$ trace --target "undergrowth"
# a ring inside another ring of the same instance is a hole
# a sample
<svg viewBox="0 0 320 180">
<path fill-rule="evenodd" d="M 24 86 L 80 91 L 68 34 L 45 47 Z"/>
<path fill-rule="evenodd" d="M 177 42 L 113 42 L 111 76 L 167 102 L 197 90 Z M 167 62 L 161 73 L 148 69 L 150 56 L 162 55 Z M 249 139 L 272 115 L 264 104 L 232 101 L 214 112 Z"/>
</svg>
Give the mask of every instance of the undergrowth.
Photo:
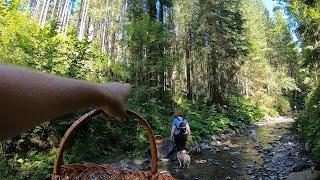
<svg viewBox="0 0 320 180">
<path fill-rule="evenodd" d="M 318 85 L 318 87 L 311 93 L 307 99 L 305 111 L 301 113 L 297 120 L 296 119 L 295 128 L 302 138 L 306 139 L 305 140 L 310 142 L 310 145 L 312 149 L 312 153 L 320 163 L 320 85 Z"/>
</svg>

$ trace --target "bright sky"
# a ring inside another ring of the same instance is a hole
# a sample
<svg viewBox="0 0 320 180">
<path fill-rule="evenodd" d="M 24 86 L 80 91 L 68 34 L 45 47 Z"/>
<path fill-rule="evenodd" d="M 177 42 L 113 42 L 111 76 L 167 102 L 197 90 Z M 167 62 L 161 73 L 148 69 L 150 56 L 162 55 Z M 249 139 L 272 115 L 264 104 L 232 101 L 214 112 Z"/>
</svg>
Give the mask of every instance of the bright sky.
<svg viewBox="0 0 320 180">
<path fill-rule="evenodd" d="M 277 5 L 275 0 L 263 0 L 263 2 L 265 6 L 268 10 L 271 16 L 271 17 L 275 17 L 274 16 L 273 8 Z M 291 28 L 291 32 L 293 39 L 295 42 L 299 40 L 298 39 L 296 35 L 294 33 L 292 29 Z M 284 15 L 285 18 L 288 18 L 286 17 L 288 16 Z"/>
<path fill-rule="evenodd" d="M 263 2 L 265 6 L 268 10 L 271 16 L 273 17 L 274 16 L 273 9 L 276 5 L 276 2 L 272 0 L 263 0 Z"/>
</svg>

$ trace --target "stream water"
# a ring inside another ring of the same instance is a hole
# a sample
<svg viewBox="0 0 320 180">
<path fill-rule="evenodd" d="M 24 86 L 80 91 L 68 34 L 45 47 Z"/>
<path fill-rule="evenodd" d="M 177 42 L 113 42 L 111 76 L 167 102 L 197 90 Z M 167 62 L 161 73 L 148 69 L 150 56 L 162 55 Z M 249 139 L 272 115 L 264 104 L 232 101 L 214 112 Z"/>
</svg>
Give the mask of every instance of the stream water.
<svg viewBox="0 0 320 180">
<path fill-rule="evenodd" d="M 317 175 L 313 172 L 315 164 L 304 150 L 303 144 L 299 142 L 291 130 L 293 120 L 289 118 L 278 117 L 255 124 L 243 130 L 239 133 L 231 135 L 228 134 L 219 136 L 215 136 L 207 140 L 203 140 L 198 146 L 202 148 L 202 153 L 197 155 L 191 156 L 191 163 L 189 168 L 181 169 L 174 153 L 170 156 L 159 163 L 159 170 L 170 174 L 178 179 L 249 179 L 290 179 L 292 173 L 309 170 L 311 175 L 309 179 L 314 179 Z M 293 179 L 300 179 L 295 174 Z M 304 174 L 302 180 L 307 176 Z"/>
</svg>

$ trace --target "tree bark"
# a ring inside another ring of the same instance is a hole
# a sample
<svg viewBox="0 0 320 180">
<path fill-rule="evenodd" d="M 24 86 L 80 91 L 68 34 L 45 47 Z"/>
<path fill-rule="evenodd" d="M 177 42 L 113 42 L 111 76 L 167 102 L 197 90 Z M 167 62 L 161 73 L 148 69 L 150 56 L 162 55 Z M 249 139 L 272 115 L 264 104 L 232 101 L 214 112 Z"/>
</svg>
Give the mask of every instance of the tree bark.
<svg viewBox="0 0 320 180">
<path fill-rule="evenodd" d="M 58 3 L 58 0 L 54 0 L 53 5 L 52 12 L 51 10 L 50 20 L 54 20 L 54 17 Z"/>
<path fill-rule="evenodd" d="M 191 78 L 191 68 L 190 61 L 191 63 L 190 56 L 190 45 L 189 34 L 186 36 L 188 36 L 186 41 L 185 48 L 185 57 L 186 73 L 186 79 L 187 87 L 186 85 L 187 91 L 187 98 L 190 100 L 192 100 L 192 95 Z"/>
<path fill-rule="evenodd" d="M 67 32 L 68 26 L 70 21 L 72 8 L 72 1 L 70 0 L 69 3 L 69 5 L 65 20 L 65 24 L 63 32 L 65 35 Z"/>
<path fill-rule="evenodd" d="M 149 14 L 151 18 L 152 19 L 156 19 L 157 10 L 156 9 L 156 1 L 154 0 L 148 0 L 148 6 Z"/>
<path fill-rule="evenodd" d="M 42 15 L 42 17 L 40 17 L 40 27 L 43 28 L 45 24 L 48 11 L 49 6 L 50 4 L 50 0 L 46 0 L 45 4 L 44 5 L 44 11 Z"/>
<path fill-rule="evenodd" d="M 88 8 L 89 4 L 89 0 L 82 0 L 81 3 L 82 4 L 81 9 L 79 13 L 78 30 L 78 39 L 79 41 L 83 40 L 85 31 L 85 27 L 87 16 Z"/>
<path fill-rule="evenodd" d="M 39 13 L 40 6 L 41 0 L 36 0 L 36 4 L 34 9 L 33 10 L 31 18 L 34 19 L 36 19 Z"/>
<path fill-rule="evenodd" d="M 38 18 L 38 23 L 40 26 L 41 22 L 44 12 L 46 4 L 46 2 L 45 0 L 42 4 L 41 8 L 39 9 L 41 9 L 40 14 Z"/>
</svg>

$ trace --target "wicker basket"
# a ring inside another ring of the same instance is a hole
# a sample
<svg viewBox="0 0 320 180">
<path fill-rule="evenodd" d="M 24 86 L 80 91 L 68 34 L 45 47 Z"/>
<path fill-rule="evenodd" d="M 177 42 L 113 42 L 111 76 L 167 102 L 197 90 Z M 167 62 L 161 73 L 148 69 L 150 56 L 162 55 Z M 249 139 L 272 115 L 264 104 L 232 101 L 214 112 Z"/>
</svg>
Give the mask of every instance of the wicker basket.
<svg viewBox="0 0 320 180">
<path fill-rule="evenodd" d="M 162 179 L 167 180 L 176 179 L 171 176 L 157 172 L 157 153 L 156 144 L 153 132 L 150 126 L 146 120 L 141 116 L 135 112 L 131 110 L 127 110 L 127 115 L 135 118 L 143 125 L 147 132 L 149 139 L 150 144 L 152 161 L 151 162 L 152 167 L 150 171 L 126 170 L 120 170 L 110 165 L 101 165 L 89 163 L 83 164 L 72 164 L 62 165 L 62 161 L 63 153 L 65 148 L 69 142 L 73 137 L 75 133 L 78 129 L 92 118 L 97 115 L 102 114 L 107 115 L 100 109 L 94 109 L 81 117 L 70 126 L 61 140 L 56 159 L 54 166 L 53 172 L 52 179 L 90 179 L 90 180 L 111 179 L 119 180 L 122 179 L 129 180 L 154 179 Z"/>
</svg>

